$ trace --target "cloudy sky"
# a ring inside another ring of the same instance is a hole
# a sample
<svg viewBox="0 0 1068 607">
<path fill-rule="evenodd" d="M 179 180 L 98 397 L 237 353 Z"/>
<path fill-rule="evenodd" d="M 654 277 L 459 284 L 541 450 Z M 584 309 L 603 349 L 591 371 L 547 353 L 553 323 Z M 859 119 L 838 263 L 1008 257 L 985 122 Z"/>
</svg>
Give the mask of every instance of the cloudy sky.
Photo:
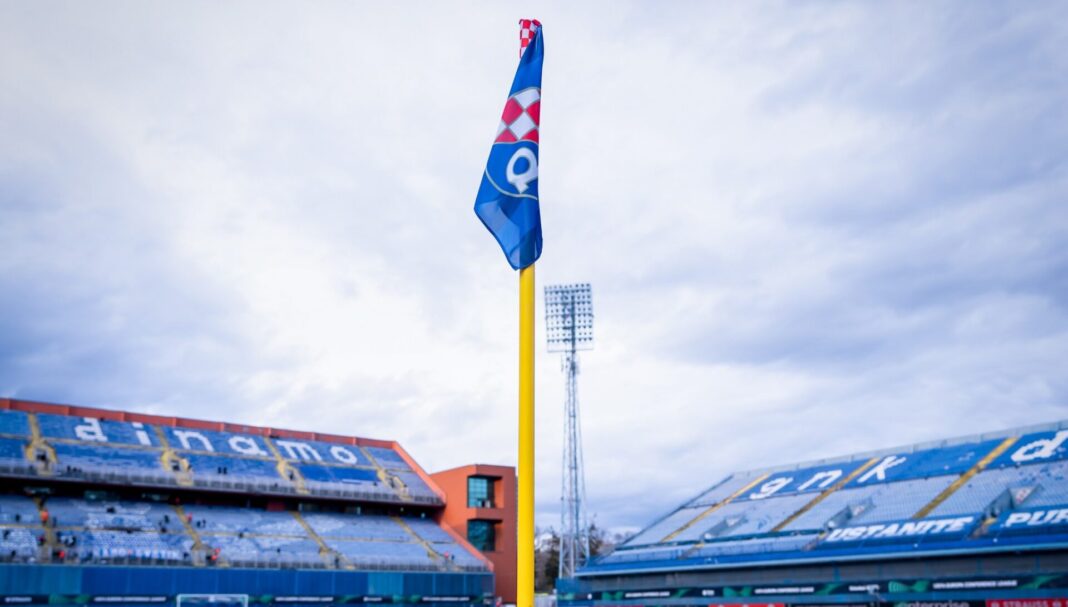
<svg viewBox="0 0 1068 607">
<path fill-rule="evenodd" d="M 583 356 L 580 383 L 590 511 L 606 527 L 638 527 L 730 471 L 1068 418 L 1068 8 L 1059 2 L 514 4 L 502 3 L 57 3 L 0 3 L 0 395 L 399 440 L 430 471 L 473 462 L 515 464 L 517 278 L 470 209 L 516 62 L 518 17 L 535 16 L 545 22 L 546 54 L 540 175 L 546 250 L 537 268 L 539 285 L 588 280 L 594 287 L 597 347 Z M 563 375 L 538 336 L 538 523 L 556 523 L 562 427 Z"/>
</svg>

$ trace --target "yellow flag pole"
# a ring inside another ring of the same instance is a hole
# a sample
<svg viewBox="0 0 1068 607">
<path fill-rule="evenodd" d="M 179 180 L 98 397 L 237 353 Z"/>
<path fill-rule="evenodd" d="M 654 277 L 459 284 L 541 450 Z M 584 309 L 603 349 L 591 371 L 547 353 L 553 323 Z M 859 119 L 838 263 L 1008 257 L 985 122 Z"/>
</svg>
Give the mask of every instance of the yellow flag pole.
<svg viewBox="0 0 1068 607">
<path fill-rule="evenodd" d="M 519 349 L 519 401 L 518 474 L 517 603 L 517 607 L 533 607 L 534 599 L 534 464 L 535 442 L 534 353 L 534 304 L 535 280 L 534 263 L 519 271 L 520 314 Z"/>
</svg>

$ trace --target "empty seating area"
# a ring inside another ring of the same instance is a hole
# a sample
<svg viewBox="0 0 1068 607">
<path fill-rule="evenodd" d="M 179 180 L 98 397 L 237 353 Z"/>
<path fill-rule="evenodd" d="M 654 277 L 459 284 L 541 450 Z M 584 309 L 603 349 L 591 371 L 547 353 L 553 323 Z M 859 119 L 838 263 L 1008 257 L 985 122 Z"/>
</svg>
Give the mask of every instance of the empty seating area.
<svg viewBox="0 0 1068 607">
<path fill-rule="evenodd" d="M 175 533 L 161 533 L 153 531 L 121 531 L 102 529 L 90 529 L 85 531 L 70 531 L 60 530 L 56 532 L 57 540 L 63 547 L 63 560 L 67 561 L 100 563 L 117 562 L 123 563 L 138 562 L 146 562 L 154 564 L 173 563 L 191 563 L 193 540 L 188 535 Z"/>
<path fill-rule="evenodd" d="M 26 437 L 30 436 L 30 427 L 27 414 L 21 411 L 9 410 L 0 410 L 0 435 L 14 436 L 19 437 Z"/>
<path fill-rule="evenodd" d="M 319 512 L 302 513 L 230 506 L 186 505 L 180 507 L 161 502 L 91 499 L 57 496 L 42 498 L 41 507 L 32 499 L 23 495 L 0 494 L 0 560 L 26 562 L 43 560 L 89 564 L 144 564 L 225 565 L 249 567 L 295 567 L 299 568 L 354 567 L 391 569 L 446 570 L 456 567 L 484 571 L 483 562 L 460 545 L 433 521 L 421 518 L 399 518 L 377 514 L 350 514 Z"/>
<path fill-rule="evenodd" d="M 1030 485 L 1035 482 L 1030 467 L 989 469 L 974 476 L 934 509 L 931 516 L 947 516 L 964 514 L 983 513 L 1001 496 L 1011 489 Z"/>
<path fill-rule="evenodd" d="M 241 428 L 249 433 L 210 429 L 201 423 L 194 426 L 156 425 L 144 422 L 0 409 L 0 473 L 28 476 L 53 476 L 122 485 L 179 485 L 191 482 L 196 486 L 211 489 L 295 495 L 306 490 L 326 497 L 441 505 L 442 499 L 395 449 L 384 447 L 361 447 L 351 441 L 329 442 L 308 438 L 279 437 L 265 429 Z M 28 456 L 25 450 L 32 440 L 38 440 L 36 452 Z"/>
<path fill-rule="evenodd" d="M 376 470 L 369 469 L 321 465 L 302 465 L 298 468 L 306 481 L 345 485 L 367 485 L 376 486 L 380 483 Z"/>
<path fill-rule="evenodd" d="M 375 460 L 380 466 L 388 470 L 411 470 L 410 466 L 395 450 L 379 447 L 365 447 L 365 449 Z"/>
<path fill-rule="evenodd" d="M 444 499 L 425 473 L 389 443 L 295 431 L 139 415 L 0 398 L 0 477 L 5 483 L 0 496 L 0 562 L 113 567 L 117 570 L 130 566 L 378 570 L 447 573 L 462 571 L 489 572 L 484 560 L 429 518 Z"/>
<path fill-rule="evenodd" d="M 25 450 L 27 443 L 25 439 L 7 438 L 0 438 L 0 471 L 8 471 L 12 473 L 30 473 L 33 469 L 33 465 L 30 461 L 26 459 Z"/>
<path fill-rule="evenodd" d="M 700 507 L 698 508 L 684 508 L 674 512 L 661 520 L 651 525 L 625 543 L 628 546 L 638 546 L 658 543 L 667 536 L 693 520 L 708 508 Z"/>
<path fill-rule="evenodd" d="M 245 486 L 266 491 L 288 489 L 293 485 L 278 474 L 278 461 L 262 458 L 185 452 L 179 454 L 188 464 L 194 483 L 210 486 L 217 486 L 225 488 L 237 488 Z"/>
<path fill-rule="evenodd" d="M 50 498 L 45 503 L 44 508 L 51 526 L 59 528 L 66 527 L 85 527 L 95 529 L 130 530 L 139 530 L 143 531 L 177 529 L 180 525 L 175 509 L 166 504 L 146 502 L 92 501 L 70 498 Z"/>
<path fill-rule="evenodd" d="M 814 493 L 800 493 L 756 500 L 741 496 L 734 500 L 720 505 L 694 523 L 698 516 L 716 505 L 683 508 L 654 524 L 624 544 L 628 547 L 656 544 L 663 541 L 673 544 L 705 542 L 705 546 L 696 554 L 707 556 L 767 551 L 795 550 L 810 543 L 815 536 L 812 532 L 824 529 L 833 518 L 838 525 L 847 524 L 876 523 L 910 518 L 953 482 L 957 476 L 946 475 L 930 478 L 913 479 L 834 491 L 780 530 L 784 532 L 807 532 L 801 540 L 778 537 L 734 542 L 721 540 L 768 534 L 804 508 L 818 496 Z M 732 483 L 721 484 L 695 501 L 704 504 L 715 496 L 729 497 L 745 486 L 741 478 Z M 646 551 L 620 550 L 612 560 L 617 562 L 632 554 L 637 559 L 662 558 L 670 552 L 651 550 Z"/>
<path fill-rule="evenodd" d="M 323 538 L 326 545 L 354 565 L 362 567 L 370 567 L 379 566 L 387 568 L 408 566 L 424 569 L 433 568 L 438 565 L 431 557 L 423 545 L 413 542 L 367 541 L 346 540 L 327 538 Z"/>
<path fill-rule="evenodd" d="M 35 502 L 28 497 L 16 495 L 0 495 L 0 561 L 37 561 L 40 552 L 41 538 L 45 531 L 40 523 L 40 512 Z"/>
<path fill-rule="evenodd" d="M 1068 542 L 1068 526 L 1059 510 L 1068 506 L 1068 424 L 1062 423 L 1017 434 L 1006 432 L 831 459 L 762 472 L 758 470 L 731 475 L 642 530 L 611 553 L 594 559 L 587 569 L 623 570 L 627 565 L 652 567 L 780 559 L 827 558 L 831 547 L 837 556 L 849 551 L 868 554 L 914 550 L 943 550 L 966 546 L 999 547 L 999 540 L 1008 539 L 1004 549 L 1015 549 L 1022 541 Z"/>
<path fill-rule="evenodd" d="M 818 536 L 814 534 L 797 535 L 727 541 L 711 542 L 704 545 L 688 556 L 704 558 L 715 558 L 744 555 L 768 554 L 798 551 L 809 549 Z"/>
<path fill-rule="evenodd" d="M 0 524 L 13 524 L 18 525 L 37 524 L 39 521 L 39 511 L 37 505 L 31 498 L 19 495 L 0 495 Z"/>
<path fill-rule="evenodd" d="M 834 492 L 786 526 L 783 531 L 803 531 L 824 529 L 833 518 L 838 525 L 866 522 L 870 523 L 908 519 L 932 500 L 955 480 L 955 476 L 942 476 L 934 478 L 909 480 L 840 490 Z"/>
<path fill-rule="evenodd" d="M 744 488 L 755 480 L 755 475 L 743 473 L 744 474 L 735 474 L 727 477 L 686 505 L 689 507 L 706 508 L 719 503 Z"/>
<path fill-rule="evenodd" d="M 153 432 L 143 424 L 136 426 L 129 423 L 103 419 L 87 418 L 80 416 L 72 416 L 37 413 L 36 418 L 42 437 L 49 439 L 62 439 L 102 442 L 115 445 L 146 446 L 158 446 L 158 440 Z"/>
<path fill-rule="evenodd" d="M 405 521 L 412 531 L 424 540 L 429 542 L 444 543 L 455 543 L 454 538 L 450 535 L 441 527 L 432 521 L 425 519 L 409 519 Z"/>
<path fill-rule="evenodd" d="M 228 564 L 234 566 L 263 567 L 323 567 L 324 563 L 317 543 L 306 536 L 294 536 L 222 535 L 202 535 L 202 541 L 207 548 Z"/>
<path fill-rule="evenodd" d="M 1051 506 L 1056 506 L 1068 504 L 1068 462 L 1058 462 L 1049 464 L 1029 466 L 1034 469 L 1034 474 L 1030 477 L 1038 488 L 1025 502 L 1026 507 Z"/>
<path fill-rule="evenodd" d="M 411 496 L 418 498 L 422 498 L 425 500 L 434 500 L 438 499 L 436 494 L 422 479 L 416 472 L 410 470 L 408 471 L 399 471 L 393 472 L 400 480 L 404 485 Z"/>
<path fill-rule="evenodd" d="M 41 540 L 44 533 L 43 529 L 39 527 L 26 527 L 0 526 L 0 561 L 13 562 L 34 562 L 39 559 Z"/>
<path fill-rule="evenodd" d="M 282 535 L 302 537 L 307 535 L 303 527 L 289 511 L 271 511 L 230 507 L 206 506 L 187 506 L 183 509 L 190 523 L 197 532 L 202 534 L 209 533 L 249 534 L 266 535 Z"/>
<path fill-rule="evenodd" d="M 689 502 L 683 507 L 651 525 L 624 543 L 628 546 L 638 546 L 657 543 L 667 536 L 695 519 L 705 511 L 730 497 L 754 481 L 757 476 L 748 472 L 729 476 Z"/>
<path fill-rule="evenodd" d="M 849 522 L 853 523 L 863 522 L 867 523 L 892 521 L 910 518 L 929 503 L 955 480 L 956 476 L 942 476 L 926 479 L 908 480 L 874 486 L 875 491 L 870 492 L 867 497 L 871 504 Z"/>
<path fill-rule="evenodd" d="M 397 541 L 411 541 L 412 537 L 404 528 L 389 517 L 378 515 L 347 515 L 311 513 L 304 515 L 304 519 L 315 532 L 324 538 Z"/>
<path fill-rule="evenodd" d="M 712 524 L 692 527 L 677 537 L 681 541 L 685 538 L 703 539 L 703 533 L 711 532 L 717 537 L 739 537 L 769 532 L 811 500 L 813 496 L 809 494 L 799 494 L 756 501 L 737 501 L 729 504 L 704 521 Z M 704 527 L 702 534 L 693 533 L 693 529 Z M 724 525 L 732 519 L 742 519 L 729 526 Z M 723 526 L 723 530 L 717 533 L 716 526 Z"/>
<path fill-rule="evenodd" d="M 101 446 L 90 443 L 73 444 L 56 442 L 52 446 L 55 452 L 57 462 L 53 469 L 55 474 L 65 476 L 117 477 L 130 476 L 150 477 L 160 482 L 170 482 L 171 479 L 162 467 L 160 451 L 122 447 Z"/>
</svg>

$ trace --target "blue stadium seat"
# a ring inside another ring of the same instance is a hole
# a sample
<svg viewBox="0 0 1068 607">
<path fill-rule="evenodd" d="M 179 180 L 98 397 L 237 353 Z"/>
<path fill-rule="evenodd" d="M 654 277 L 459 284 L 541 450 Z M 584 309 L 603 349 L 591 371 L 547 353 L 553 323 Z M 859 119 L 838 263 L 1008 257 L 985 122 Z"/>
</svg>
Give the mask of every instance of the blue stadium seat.
<svg viewBox="0 0 1068 607">
<path fill-rule="evenodd" d="M 954 476 L 942 476 L 933 478 L 908 480 L 884 485 L 867 496 L 872 505 L 850 521 L 852 522 L 883 522 L 910 518 L 948 487 L 958 477 Z"/>
<path fill-rule="evenodd" d="M 157 450 L 113 446 L 97 443 L 84 443 L 74 444 L 54 442 L 52 446 L 55 451 L 57 460 L 54 470 L 58 476 L 83 476 L 88 475 L 101 476 L 146 475 L 166 479 L 171 475 L 163 468 L 160 458 L 161 452 Z"/>
<path fill-rule="evenodd" d="M 307 537 L 287 536 L 261 536 L 209 535 L 201 537 L 204 544 L 210 548 L 219 550 L 219 556 L 231 564 L 253 566 L 319 566 L 323 564 L 317 543 Z"/>
<path fill-rule="evenodd" d="M 606 556 L 594 560 L 586 569 L 608 573 L 632 566 L 651 567 L 754 561 L 762 562 L 825 555 L 827 551 L 871 555 L 908 550 L 958 549 L 964 546 L 992 546 L 1000 540 L 1021 546 L 1021 536 L 1030 534 L 1028 541 L 1061 542 L 1068 540 L 1068 440 L 1062 423 L 1018 438 L 1003 452 L 994 451 L 1012 435 L 984 436 L 867 454 L 779 468 L 767 473 L 753 471 L 731 476 L 657 520 Z M 985 467 L 963 482 L 961 474 Z M 988 517 L 1001 513 L 994 525 Z"/>
<path fill-rule="evenodd" d="M 366 486 L 375 487 L 379 486 L 379 480 L 375 470 L 355 467 L 302 464 L 297 467 L 306 481 L 355 487 L 360 486 Z"/>
<path fill-rule="evenodd" d="M 303 527 L 289 512 L 226 507 L 190 505 L 184 507 L 185 513 L 189 516 L 194 527 L 199 533 L 237 533 L 307 537 L 307 534 Z"/>
<path fill-rule="evenodd" d="M 342 555 L 353 564 L 368 566 L 378 565 L 391 566 L 409 566 L 417 568 L 433 568 L 436 564 L 422 545 L 414 542 L 368 541 L 358 541 L 323 538 L 327 545 Z"/>
<path fill-rule="evenodd" d="M 75 559 L 82 562 L 127 562 L 133 560 L 167 563 L 179 563 L 191 561 L 193 539 L 186 535 L 141 531 L 135 532 L 95 529 L 85 531 L 59 531 L 56 536 L 61 542 L 73 539 L 73 543 L 66 546 L 66 551 Z"/>
<path fill-rule="evenodd" d="M 716 542 L 706 544 L 691 555 L 695 557 L 714 558 L 729 556 L 776 553 L 801 551 L 810 547 L 818 536 L 814 534 L 797 535 Z"/>
<path fill-rule="evenodd" d="M 290 488 L 294 485 L 279 474 L 276 460 L 250 457 L 239 457 L 223 454 L 210 454 L 183 452 L 180 456 L 188 461 L 194 481 L 198 483 L 231 485 L 238 486 L 273 488 Z"/>
<path fill-rule="evenodd" d="M 414 496 L 418 496 L 426 498 L 436 498 L 437 494 L 428 486 L 416 472 L 412 471 L 394 471 L 393 473 L 404 483 L 410 495 Z"/>
<path fill-rule="evenodd" d="M 28 527 L 0 526 L 0 561 L 31 562 L 36 561 L 39 555 L 41 539 L 44 533 L 43 529 L 39 527 Z"/>
<path fill-rule="evenodd" d="M 447 543 L 455 543 L 455 539 L 440 526 L 432 521 L 427 519 L 407 519 L 405 521 L 414 532 L 423 539 L 430 542 Z"/>
<path fill-rule="evenodd" d="M 1037 491 L 1024 502 L 1027 507 L 1050 506 L 1056 506 L 1068 504 L 1068 462 L 1061 461 L 1053 463 L 1033 466 L 1034 470 L 1033 483 L 1037 485 Z"/>
<path fill-rule="evenodd" d="M 878 522 L 909 518 L 932 500 L 955 480 L 955 476 L 941 476 L 936 478 L 911 480 L 838 490 L 786 526 L 783 531 L 820 530 L 838 515 L 850 508 L 855 509 L 855 515 L 845 517 L 851 522 Z"/>
<path fill-rule="evenodd" d="M 690 507 L 680 509 L 654 523 L 623 544 L 627 546 L 637 546 L 654 544 L 658 543 L 667 536 L 693 520 L 708 508 L 706 507 Z"/>
<path fill-rule="evenodd" d="M 159 447 L 159 440 L 147 425 L 136 427 L 133 423 L 84 417 L 38 413 L 36 415 L 41 433 L 43 437 L 71 440 L 79 440 L 100 445 L 129 445 Z M 99 434 L 95 431 L 99 426 Z M 99 440 L 100 436 L 106 440 Z"/>
<path fill-rule="evenodd" d="M 410 466 L 395 450 L 381 447 L 365 447 L 365 449 L 375 460 L 379 465 L 388 470 L 411 470 Z"/>
<path fill-rule="evenodd" d="M 0 438 L 0 464 L 7 464 L 10 466 L 24 466 L 28 464 L 24 451 L 27 441 L 23 439 L 7 438 Z"/>
<path fill-rule="evenodd" d="M 182 530 L 175 511 L 169 505 L 151 502 L 90 501 L 72 498 L 51 498 L 46 501 L 44 506 L 49 514 L 53 524 L 58 527 L 84 527 L 94 529 L 134 530 L 147 531 L 168 529 Z"/>
<path fill-rule="evenodd" d="M 411 535 L 389 517 L 374 515 L 349 515 L 317 513 L 303 515 L 305 520 L 317 534 L 324 538 L 357 539 L 369 540 L 412 541 Z"/>
<path fill-rule="evenodd" d="M 1012 489 L 1037 484 L 1036 473 L 1040 466 L 1036 465 L 1017 468 L 1010 467 L 984 470 L 969 480 L 932 511 L 931 516 L 947 516 L 961 514 L 976 514 L 985 513 L 997 499 Z"/>
<path fill-rule="evenodd" d="M 0 410 L 0 435 L 5 435 L 27 437 L 31 435 L 27 414 L 21 411 L 7 410 Z"/>
<path fill-rule="evenodd" d="M 263 437 L 259 436 L 192 428 L 164 426 L 162 429 L 171 448 L 179 452 L 215 453 L 221 455 L 231 455 L 260 457 L 273 460 L 273 456 Z"/>
<path fill-rule="evenodd" d="M 31 498 L 19 495 L 0 495 L 0 524 L 37 524 L 39 521 L 39 511 L 36 504 Z"/>
</svg>

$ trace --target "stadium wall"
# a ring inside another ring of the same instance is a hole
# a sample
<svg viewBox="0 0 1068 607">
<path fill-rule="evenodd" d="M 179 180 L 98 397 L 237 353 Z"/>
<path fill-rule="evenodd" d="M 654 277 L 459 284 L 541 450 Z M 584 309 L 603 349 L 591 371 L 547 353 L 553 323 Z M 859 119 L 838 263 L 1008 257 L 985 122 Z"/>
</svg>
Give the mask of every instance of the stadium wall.
<svg viewBox="0 0 1068 607">
<path fill-rule="evenodd" d="M 636 607 L 660 605 L 713 606 L 745 603 L 753 607 L 768 605 L 814 605 L 833 604 L 866 605 L 895 604 L 901 607 L 977 607 L 969 602 L 992 600 L 1058 599 L 1068 606 L 1068 551 L 1060 549 L 1041 553 L 984 555 L 965 554 L 942 558 L 912 558 L 765 567 L 759 566 L 640 574 L 636 573 L 558 580 L 557 588 L 560 605 L 574 607 L 621 605 Z M 929 603 L 925 605 L 903 605 L 912 602 Z"/>
<path fill-rule="evenodd" d="M 79 602 L 76 597 L 84 597 L 83 602 L 107 602 L 107 596 L 115 599 L 111 602 L 138 602 L 145 603 L 170 602 L 178 593 L 247 593 L 252 589 L 265 602 L 389 603 L 393 604 L 476 603 L 493 590 L 492 574 L 473 574 L 263 569 L 225 569 L 101 566 L 45 565 L 10 565 L 0 566 L 0 604 Z M 275 601 L 280 597 L 286 598 L 303 597 L 305 601 Z"/>
</svg>

